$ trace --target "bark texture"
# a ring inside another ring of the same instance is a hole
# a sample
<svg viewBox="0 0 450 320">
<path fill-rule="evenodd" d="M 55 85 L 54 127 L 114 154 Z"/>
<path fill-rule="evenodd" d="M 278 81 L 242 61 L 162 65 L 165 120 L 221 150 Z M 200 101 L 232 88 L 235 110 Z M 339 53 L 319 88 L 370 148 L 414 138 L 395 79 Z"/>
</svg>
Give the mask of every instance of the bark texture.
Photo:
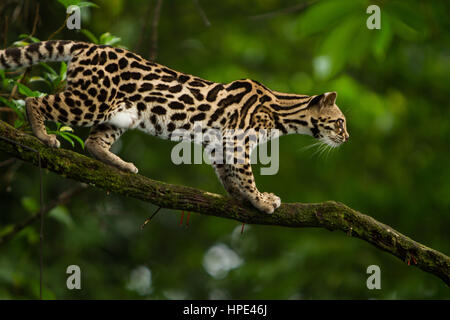
<svg viewBox="0 0 450 320">
<path fill-rule="evenodd" d="M 329 201 L 321 203 L 284 203 L 271 215 L 260 213 L 249 205 L 240 203 L 228 197 L 189 187 L 173 185 L 153 180 L 143 176 L 124 172 L 89 157 L 64 149 L 53 149 L 46 146 L 33 136 L 15 129 L 3 121 L 0 121 L 0 150 L 10 155 L 38 166 L 40 155 L 43 167 L 64 177 L 86 183 L 94 187 L 149 202 L 161 207 L 188 211 L 235 220 L 248 224 L 261 224 L 296 228 L 309 227 L 324 228 L 330 230 L 340 230 L 350 236 L 362 239 L 382 250 L 390 253 L 405 262 L 437 276 L 450 286 L 450 258 L 444 254 L 419 243 L 402 234 L 390 227 L 339 202 Z"/>
</svg>

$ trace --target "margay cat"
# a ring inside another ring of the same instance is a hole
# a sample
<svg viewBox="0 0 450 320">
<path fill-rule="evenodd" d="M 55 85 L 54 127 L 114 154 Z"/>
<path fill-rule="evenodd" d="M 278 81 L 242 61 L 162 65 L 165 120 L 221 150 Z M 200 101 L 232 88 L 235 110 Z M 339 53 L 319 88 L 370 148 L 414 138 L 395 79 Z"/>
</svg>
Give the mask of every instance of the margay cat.
<svg viewBox="0 0 450 320">
<path fill-rule="evenodd" d="M 43 121 L 48 120 L 76 126 L 93 126 L 85 144 L 89 152 L 98 159 L 126 171 L 137 173 L 137 168 L 109 151 L 112 144 L 128 129 L 137 128 L 159 137 L 170 138 L 172 133 L 179 128 L 194 132 L 194 124 L 200 123 L 205 128 L 215 128 L 222 132 L 226 129 L 278 130 L 282 134 L 300 133 L 310 135 L 334 147 L 346 141 L 348 137 L 345 117 L 335 103 L 337 93 L 331 92 L 311 96 L 281 93 L 269 89 L 255 81 L 246 79 L 232 82 L 228 84 L 215 83 L 175 71 L 120 48 L 72 41 L 57 40 L 31 44 L 25 47 L 0 50 L 0 69 L 5 69 L 30 66 L 42 61 L 68 61 L 67 85 L 64 91 L 58 94 L 26 99 L 26 112 L 33 131 L 38 138 L 51 147 L 61 146 L 56 136 L 47 134 Z M 273 194 L 260 192 L 256 187 L 250 163 L 249 140 L 240 138 L 241 147 L 236 147 L 234 156 L 240 160 L 235 163 L 212 163 L 218 176 L 226 189 L 231 195 L 241 200 L 248 200 L 261 211 L 271 213 L 281 205 L 280 198 Z"/>
</svg>

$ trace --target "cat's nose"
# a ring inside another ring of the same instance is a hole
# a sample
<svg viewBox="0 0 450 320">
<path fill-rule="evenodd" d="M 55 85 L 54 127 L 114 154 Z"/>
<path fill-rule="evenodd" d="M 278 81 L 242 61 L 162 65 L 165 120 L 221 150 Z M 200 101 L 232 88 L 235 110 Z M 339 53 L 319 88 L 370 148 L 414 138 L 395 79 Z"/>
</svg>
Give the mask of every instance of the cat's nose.
<svg viewBox="0 0 450 320">
<path fill-rule="evenodd" d="M 349 138 L 349 134 L 345 134 L 344 137 L 344 143 L 346 140 L 347 142 Z"/>
</svg>

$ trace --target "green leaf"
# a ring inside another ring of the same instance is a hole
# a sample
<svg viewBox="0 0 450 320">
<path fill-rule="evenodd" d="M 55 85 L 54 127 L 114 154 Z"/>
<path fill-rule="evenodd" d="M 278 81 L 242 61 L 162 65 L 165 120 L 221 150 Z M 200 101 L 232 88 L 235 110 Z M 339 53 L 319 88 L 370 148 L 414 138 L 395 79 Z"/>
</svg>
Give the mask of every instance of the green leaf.
<svg viewBox="0 0 450 320">
<path fill-rule="evenodd" d="M 15 225 L 11 224 L 5 226 L 0 229 L 0 236 L 2 236 L 12 231 L 13 230 L 14 230 Z"/>
<path fill-rule="evenodd" d="M 91 2 L 82 1 L 77 4 L 77 6 L 81 8 L 86 7 L 93 7 L 98 8 L 100 7 L 96 4 Z"/>
<path fill-rule="evenodd" d="M 14 127 L 16 127 L 16 128 L 22 124 L 24 122 L 25 116 L 24 108 L 25 102 L 22 100 L 12 100 L 10 101 L 5 98 L 0 96 L 0 101 L 15 111 L 16 115 L 18 116 L 18 120 L 21 122 L 20 125 Z"/>
<path fill-rule="evenodd" d="M 42 62 L 38 63 L 43 67 L 50 73 L 56 76 L 58 76 L 58 73 L 46 63 Z"/>
<path fill-rule="evenodd" d="M 23 119 L 18 118 L 18 120 L 17 118 L 14 122 L 14 128 L 16 128 L 16 129 L 22 126 L 26 123 Z"/>
<path fill-rule="evenodd" d="M 75 5 L 81 8 L 84 7 L 94 7 L 99 8 L 97 7 L 99 6 L 94 3 L 85 1 L 77 0 L 58 0 L 58 2 L 62 4 L 66 9 L 72 5 Z"/>
<path fill-rule="evenodd" d="M 58 0 L 58 2 L 62 4 L 65 8 L 67 8 L 71 5 L 73 5 L 79 2 L 80 1 L 72 0 Z"/>
<path fill-rule="evenodd" d="M 78 142 L 83 149 L 84 149 L 84 142 L 81 138 L 74 134 L 69 132 L 65 132 L 65 134 L 74 139 Z"/>
<path fill-rule="evenodd" d="M 43 93 L 38 91 L 34 91 L 29 88 L 21 83 L 17 82 L 15 82 L 18 88 L 20 93 L 28 97 L 40 97 L 46 94 Z"/>
<path fill-rule="evenodd" d="M 64 126 L 60 128 L 59 131 L 64 132 L 73 132 L 73 129 L 70 127 L 68 126 Z"/>
<path fill-rule="evenodd" d="M 17 47 L 21 47 L 29 45 L 31 43 L 24 41 L 15 41 L 13 44 L 13 46 Z"/>
<path fill-rule="evenodd" d="M 388 13 L 383 13 L 381 16 L 381 30 L 376 30 L 374 42 L 373 40 L 372 44 L 374 56 L 380 59 L 384 59 L 386 55 L 387 50 L 392 40 L 393 36 L 390 19 Z"/>
<path fill-rule="evenodd" d="M 24 209 L 31 213 L 35 213 L 39 211 L 39 204 L 34 198 L 30 197 L 22 197 L 21 199 L 21 203 Z"/>
<path fill-rule="evenodd" d="M 120 42 L 121 42 L 121 38 L 112 35 L 108 32 L 106 32 L 101 35 L 99 39 L 99 44 L 110 45 L 114 45 Z"/>
<path fill-rule="evenodd" d="M 60 76 L 61 81 L 64 81 L 66 78 L 67 68 L 67 64 L 64 62 L 61 63 L 59 78 Z"/>
<path fill-rule="evenodd" d="M 30 244 L 34 244 L 38 242 L 40 237 L 39 238 L 39 233 L 33 228 L 25 228 L 20 232 L 20 236 L 26 238 L 27 242 Z"/>
<path fill-rule="evenodd" d="M 90 31 L 86 29 L 82 29 L 81 32 L 82 33 L 92 42 L 96 44 L 99 44 L 99 41 L 95 35 Z"/>
<path fill-rule="evenodd" d="M 29 79 L 29 83 L 39 82 L 43 82 L 48 85 L 52 90 L 53 88 L 53 82 L 48 79 L 44 78 L 40 76 L 34 76 Z"/>
<path fill-rule="evenodd" d="M 413 41 L 421 38 L 425 36 L 428 32 L 428 27 L 423 12 L 422 12 L 416 8 L 412 8 L 412 6 L 403 2 L 396 1 L 389 3 L 383 9 L 390 15 L 391 19 L 391 23 L 397 34 L 401 37 L 407 40 Z"/>
<path fill-rule="evenodd" d="M 32 82 L 40 81 L 45 82 L 47 82 L 47 80 L 40 76 L 34 76 L 30 78 L 29 80 L 30 84 Z"/>
<path fill-rule="evenodd" d="M 68 133 L 59 131 L 58 131 L 54 133 L 60 136 L 71 144 L 74 149 L 75 145 L 73 141 L 68 135 Z"/>
<path fill-rule="evenodd" d="M 67 65 L 65 66 L 61 65 L 60 71 L 59 74 L 51 67 L 46 63 L 41 62 L 40 65 L 45 68 L 48 72 L 44 72 L 44 77 L 48 82 L 51 87 L 52 91 L 54 91 L 63 80 L 62 79 L 60 73 L 67 69 Z"/>
<path fill-rule="evenodd" d="M 427 26 L 426 23 L 424 14 L 419 10 L 416 10 L 420 8 L 415 8 L 408 4 L 403 1 L 393 1 L 389 3 L 383 8 L 390 14 L 400 20 L 413 29 L 417 31 L 425 30 Z"/>
<path fill-rule="evenodd" d="M 47 71 L 44 75 L 45 79 L 47 79 L 48 82 L 50 82 L 52 87 L 54 87 L 59 83 L 60 77 L 59 75 L 55 75 L 51 73 L 47 73 Z"/>
<path fill-rule="evenodd" d="M 6 79 L 5 70 L 0 70 L 0 76 L 2 80 L 2 85 L 4 89 L 5 87 L 5 89 L 9 87 L 10 81 L 7 77 Z"/>
<path fill-rule="evenodd" d="M 21 39 L 29 39 L 33 41 L 31 42 L 41 42 L 41 40 L 35 37 L 31 36 L 27 34 L 20 34 L 19 37 Z"/>
<path fill-rule="evenodd" d="M 355 33 L 352 37 L 347 44 L 351 46 L 352 50 L 347 50 L 348 56 L 347 54 L 346 64 L 359 67 L 364 60 L 364 58 L 371 54 L 372 50 L 371 50 L 375 37 L 381 30 L 370 30 L 367 28 L 356 28 Z M 343 47 L 341 50 L 345 50 Z M 363 21 L 360 22 L 363 23 Z"/>
<path fill-rule="evenodd" d="M 319 32 L 332 29 L 333 26 L 340 22 L 345 20 L 352 12 L 358 12 L 358 14 L 363 16 L 365 12 L 364 3 L 366 2 L 362 0 L 345 1 L 339 0 L 324 0 L 312 5 L 307 11 L 299 16 L 297 28 L 301 36 L 307 36 Z"/>
<path fill-rule="evenodd" d="M 363 25 L 365 29 L 365 21 L 363 20 L 364 16 L 358 15 L 354 15 L 349 17 L 330 32 L 323 42 L 318 52 L 318 56 L 325 56 L 329 57 L 331 65 L 330 71 L 328 75 L 323 77 L 325 78 L 330 77 L 338 73 L 345 65 L 348 59 L 350 52 L 349 48 L 353 46 L 352 42 L 354 36 Z"/>
<path fill-rule="evenodd" d="M 74 223 L 72 218 L 69 213 L 68 209 L 64 206 L 57 206 L 49 212 L 48 216 L 54 219 L 70 228 L 73 227 Z"/>
<path fill-rule="evenodd" d="M 4 103 L 7 106 L 13 109 L 15 109 L 15 106 L 13 102 L 8 100 L 9 99 L 3 98 L 5 97 L 0 96 L 0 102 Z"/>
</svg>

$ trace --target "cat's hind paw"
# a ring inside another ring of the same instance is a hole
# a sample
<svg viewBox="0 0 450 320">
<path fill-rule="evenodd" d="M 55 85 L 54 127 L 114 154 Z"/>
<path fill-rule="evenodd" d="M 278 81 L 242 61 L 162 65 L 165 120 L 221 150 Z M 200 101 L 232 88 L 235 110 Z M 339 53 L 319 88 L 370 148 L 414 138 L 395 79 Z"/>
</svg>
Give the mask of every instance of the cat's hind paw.
<svg viewBox="0 0 450 320">
<path fill-rule="evenodd" d="M 253 204 L 257 209 L 266 213 L 271 214 L 281 205 L 281 199 L 277 196 L 275 194 L 271 193 L 263 192 L 265 193 L 260 193 L 259 197 L 253 202 Z"/>
</svg>

